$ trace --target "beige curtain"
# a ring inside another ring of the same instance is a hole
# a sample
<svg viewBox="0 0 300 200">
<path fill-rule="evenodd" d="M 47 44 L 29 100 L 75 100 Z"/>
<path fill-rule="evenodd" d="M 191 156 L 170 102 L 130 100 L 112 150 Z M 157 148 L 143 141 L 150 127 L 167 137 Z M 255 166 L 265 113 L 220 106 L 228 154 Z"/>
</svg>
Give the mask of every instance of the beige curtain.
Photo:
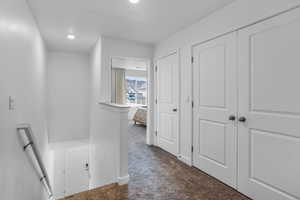
<svg viewBox="0 0 300 200">
<path fill-rule="evenodd" d="M 126 102 L 126 88 L 125 77 L 125 69 L 114 69 L 115 77 L 115 103 L 118 104 L 125 104 Z"/>
</svg>

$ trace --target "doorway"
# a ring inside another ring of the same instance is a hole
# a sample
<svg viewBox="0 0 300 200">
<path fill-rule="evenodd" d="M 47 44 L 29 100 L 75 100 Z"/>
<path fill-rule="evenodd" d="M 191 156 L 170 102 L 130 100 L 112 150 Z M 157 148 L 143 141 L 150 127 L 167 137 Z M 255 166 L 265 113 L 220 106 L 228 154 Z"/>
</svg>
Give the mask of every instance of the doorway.
<svg viewBox="0 0 300 200">
<path fill-rule="evenodd" d="M 145 139 L 148 145 L 151 137 L 149 127 L 151 122 L 150 117 L 151 98 L 149 94 L 151 78 L 150 73 L 150 60 L 142 58 L 115 57 L 111 57 L 111 66 L 110 70 L 111 74 L 110 89 L 111 94 L 110 97 L 111 103 L 125 105 L 129 106 L 130 108 L 128 116 L 131 125 L 143 126 L 146 130 L 146 134 Z"/>
</svg>

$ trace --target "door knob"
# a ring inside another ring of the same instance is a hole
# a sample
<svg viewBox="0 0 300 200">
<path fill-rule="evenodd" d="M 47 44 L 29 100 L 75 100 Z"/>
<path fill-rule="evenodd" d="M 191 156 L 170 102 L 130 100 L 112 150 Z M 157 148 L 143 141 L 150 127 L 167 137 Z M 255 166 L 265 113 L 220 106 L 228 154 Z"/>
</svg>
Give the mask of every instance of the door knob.
<svg viewBox="0 0 300 200">
<path fill-rule="evenodd" d="M 173 112 L 177 112 L 177 108 L 175 108 L 174 107 Z"/>
<path fill-rule="evenodd" d="M 233 115 L 230 115 L 228 119 L 231 121 L 235 121 L 236 119 L 237 118 Z"/>
<path fill-rule="evenodd" d="M 246 120 L 246 117 L 243 116 L 238 119 L 239 122 L 244 122 L 242 123 L 246 122 L 247 118 Z"/>
</svg>

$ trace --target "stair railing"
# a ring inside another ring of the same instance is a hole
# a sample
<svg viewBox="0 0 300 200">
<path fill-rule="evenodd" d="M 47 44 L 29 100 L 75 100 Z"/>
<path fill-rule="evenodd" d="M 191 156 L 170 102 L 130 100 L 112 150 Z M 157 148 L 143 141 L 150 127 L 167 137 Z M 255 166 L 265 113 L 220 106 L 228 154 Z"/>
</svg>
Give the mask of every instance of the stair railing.
<svg viewBox="0 0 300 200">
<path fill-rule="evenodd" d="M 23 147 L 24 152 L 26 152 L 32 163 L 32 164 L 36 171 L 40 179 L 40 181 L 43 185 L 49 197 L 49 199 L 53 199 L 53 194 L 49 179 L 47 173 L 46 169 L 34 142 L 32 130 L 30 124 L 20 124 L 18 125 L 17 126 L 17 130 L 21 140 Z"/>
</svg>

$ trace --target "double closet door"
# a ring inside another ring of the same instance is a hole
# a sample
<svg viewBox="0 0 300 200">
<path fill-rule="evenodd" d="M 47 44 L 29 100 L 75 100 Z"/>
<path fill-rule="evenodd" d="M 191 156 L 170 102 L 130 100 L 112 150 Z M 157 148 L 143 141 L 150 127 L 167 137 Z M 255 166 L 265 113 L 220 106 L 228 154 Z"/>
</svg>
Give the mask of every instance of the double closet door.
<svg viewBox="0 0 300 200">
<path fill-rule="evenodd" d="M 206 43 L 201 45 L 195 46 L 193 50 L 194 58 L 193 81 L 194 99 L 193 128 L 194 132 L 193 139 L 194 143 L 193 164 L 202 170 L 218 178 L 225 183 L 233 187 L 236 185 L 236 174 L 237 130 L 235 119 L 237 111 L 237 100 L 236 75 L 237 71 L 236 64 L 236 32 Z M 229 120 L 230 116 L 233 120 Z"/>
<path fill-rule="evenodd" d="M 194 114 L 193 141 L 194 149 L 193 160 L 194 166 L 217 178 L 223 182 L 235 188 L 244 194 L 256 200 L 300 200 L 300 192 L 300 88 L 300 10 L 296 9 L 235 32 L 193 47 L 194 65 L 193 64 L 194 76 L 193 90 L 194 94 Z"/>
</svg>

